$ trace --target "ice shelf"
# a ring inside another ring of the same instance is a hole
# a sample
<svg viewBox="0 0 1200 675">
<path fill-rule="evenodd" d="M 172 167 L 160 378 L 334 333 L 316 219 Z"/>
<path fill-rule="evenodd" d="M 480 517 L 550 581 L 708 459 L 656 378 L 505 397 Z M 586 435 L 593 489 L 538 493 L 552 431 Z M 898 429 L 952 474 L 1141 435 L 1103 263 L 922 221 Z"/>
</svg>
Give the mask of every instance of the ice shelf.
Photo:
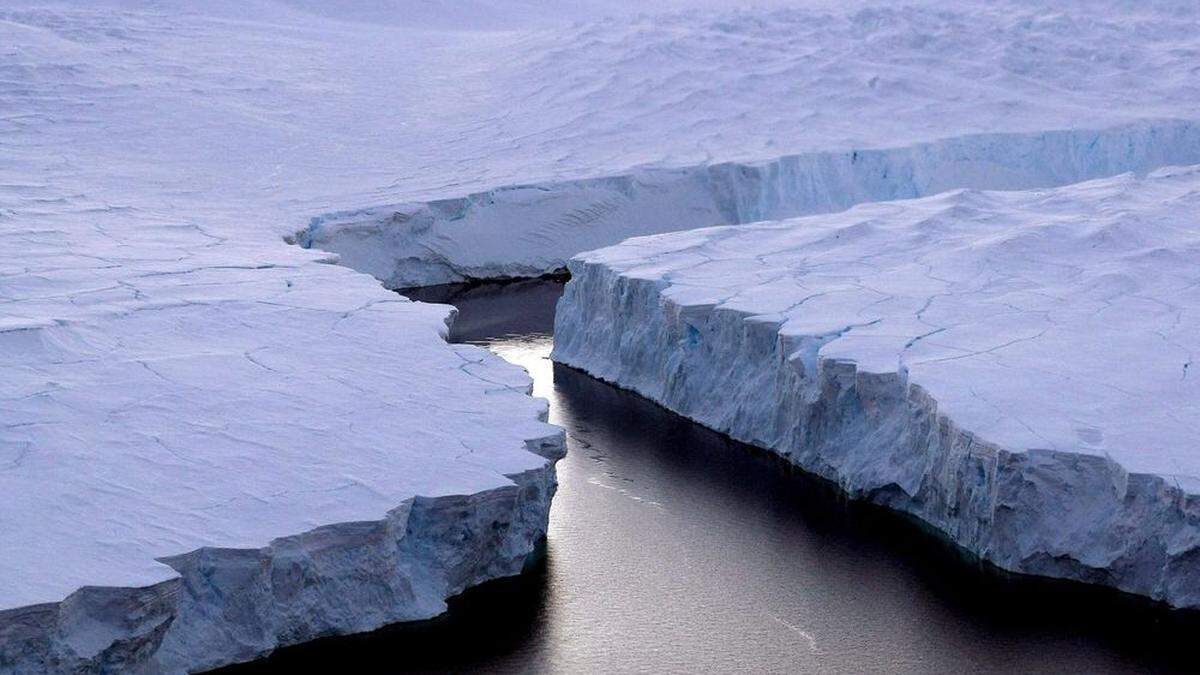
<svg viewBox="0 0 1200 675">
<path fill-rule="evenodd" d="M 47 261 L 32 254 L 25 299 L 0 328 L 3 416 L 0 422 L 0 671 L 193 671 L 252 658 L 279 646 L 330 634 L 366 631 L 396 621 L 430 618 L 444 610 L 444 599 L 482 581 L 518 573 L 545 533 L 556 459 L 564 449 L 561 431 L 545 423 L 545 402 L 531 398 L 526 374 L 477 347 L 448 345 L 444 338 L 452 308 L 408 302 L 363 276 L 283 245 L 231 262 L 229 245 L 197 249 L 180 261 L 137 262 L 116 246 Z M 140 251 L 156 236 L 205 241 L 201 230 L 139 231 Z"/>
<path fill-rule="evenodd" d="M 351 61 L 390 30 L 293 14 L 280 3 L 233 3 L 225 9 L 253 12 L 253 17 L 206 16 L 196 3 L 6 3 L 0 14 L 0 426 L 0 673 L 193 672 L 260 656 L 281 645 L 435 616 L 447 597 L 487 580 L 518 573 L 544 534 L 564 436 L 545 422 L 546 403 L 530 397 L 526 373 L 479 348 L 446 343 L 450 307 L 409 302 L 367 276 L 335 264 L 337 255 L 288 246 L 281 235 L 312 214 L 341 204 L 379 119 L 339 126 L 340 105 L 373 98 Z M 361 78 L 339 105 L 321 106 L 343 71 Z M 328 58 L 313 72 L 313 53 Z"/>
<path fill-rule="evenodd" d="M 1200 163 L 1200 78 L 1196 76 L 1200 7 L 1191 0 L 1055 2 L 960 2 L 866 3 L 806 2 L 787 9 L 616 18 L 530 36 L 504 56 L 485 92 L 503 89 L 494 124 L 473 125 L 445 142 L 480 160 L 455 173 L 464 177 L 422 196 L 417 173 L 397 179 L 410 188 L 403 199 L 352 202 L 312 219 L 296 236 L 303 245 L 340 253 L 343 263 L 397 287 L 495 277 L 534 276 L 562 268 L 573 254 L 639 235 L 837 211 L 858 203 L 927 196 L 951 189 L 1039 189 L 1164 166 Z M 446 158 L 421 156 L 432 170 Z"/>
<path fill-rule="evenodd" d="M 1197 8 L 1192 0 L 1075 0 L 1057 3 L 922 0 L 900 8 L 859 0 L 813 0 L 800 7 L 724 11 L 721 0 L 667 0 L 654 8 L 627 2 L 255 0 L 196 3 L 173 0 L 7 0 L 0 17 L 0 671 L 136 670 L 173 673 L 253 658 L 281 644 L 433 615 L 449 593 L 517 570 L 544 527 L 561 435 L 540 421 L 545 406 L 526 397 L 525 375 L 481 351 L 444 343 L 447 309 L 405 302 L 359 271 L 395 286 L 546 271 L 575 253 L 638 233 L 825 211 L 959 187 L 1022 189 L 1197 161 Z"/>
<path fill-rule="evenodd" d="M 1050 190 L 1003 192 L 956 191 L 925 199 L 859 206 L 839 214 L 636 238 L 576 257 L 556 321 L 555 359 L 640 393 L 699 423 L 769 450 L 843 487 L 850 495 L 914 515 L 971 553 L 1005 570 L 1103 584 L 1181 607 L 1200 608 L 1200 457 L 1193 428 L 1200 406 L 1194 359 L 1200 348 L 1200 167 L 1159 170 L 1143 180 L 1127 175 Z"/>
<path fill-rule="evenodd" d="M 613 244 L 628 237 L 727 224 L 737 224 L 843 210 L 855 204 L 926 196 L 957 188 L 1015 189 L 1059 186 L 1125 172 L 1143 173 L 1165 165 L 1200 163 L 1200 124 L 1185 119 L 1145 120 L 1105 129 L 1062 129 L 1036 133 L 972 134 L 892 148 L 810 152 L 759 162 L 721 162 L 677 168 L 640 168 L 627 173 L 599 178 L 503 187 L 451 199 L 389 205 L 326 214 L 315 218 L 295 237 L 302 246 L 339 252 L 341 263 L 379 278 L 387 287 L 398 288 L 482 279 L 533 277 L 565 270 L 569 258 L 578 252 Z"/>
</svg>

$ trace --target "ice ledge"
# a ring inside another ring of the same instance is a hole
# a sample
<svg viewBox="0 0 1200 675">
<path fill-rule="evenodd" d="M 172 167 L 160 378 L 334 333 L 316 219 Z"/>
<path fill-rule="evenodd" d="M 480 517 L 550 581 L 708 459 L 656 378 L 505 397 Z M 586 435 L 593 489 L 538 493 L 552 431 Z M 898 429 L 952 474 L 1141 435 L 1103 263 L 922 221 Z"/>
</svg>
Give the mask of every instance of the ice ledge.
<svg viewBox="0 0 1200 675">
<path fill-rule="evenodd" d="M 1155 119 L 1110 128 L 965 135 L 895 148 L 815 151 L 751 163 L 730 162 L 673 168 L 645 168 L 618 175 L 563 182 L 507 186 L 462 197 L 343 211 L 319 216 L 294 237 L 301 246 L 336 252 L 345 266 L 373 275 L 391 289 L 493 278 L 535 277 L 563 269 L 570 256 L 633 236 L 840 211 L 857 204 L 920 197 L 958 188 L 1009 190 L 1057 186 L 1128 172 L 1144 173 L 1163 166 L 1200 163 L 1200 126 L 1191 120 Z"/>
<path fill-rule="evenodd" d="M 1127 176 L 1048 191 L 1003 193 L 959 192 L 922 200 L 859 207 L 839 215 L 644 237 L 578 256 L 557 315 L 554 359 L 641 394 L 710 428 L 777 453 L 804 469 L 836 482 L 850 495 L 911 514 L 933 526 L 969 552 L 1008 571 L 1101 584 L 1184 608 L 1200 608 L 1200 457 L 1192 431 L 1200 394 L 1189 370 L 1200 333 L 1200 297 L 1196 282 L 1200 172 L 1200 167 L 1158 173 L 1143 181 Z"/>
<path fill-rule="evenodd" d="M 482 582 L 519 573 L 545 535 L 547 514 L 556 484 L 552 462 L 543 468 L 512 476 L 514 485 L 469 495 L 409 499 L 381 520 L 327 525 L 300 535 L 278 539 L 261 549 L 202 549 L 162 560 L 178 572 L 179 577 L 145 588 L 84 587 L 61 602 L 0 611 L 0 665 L 6 673 L 87 672 L 187 673 L 262 657 L 276 648 L 325 636 L 369 631 L 391 623 L 432 618 L 445 610 L 445 599 Z M 541 450 L 556 458 L 562 446 L 561 437 L 543 440 Z"/>
<path fill-rule="evenodd" d="M 75 271 L 38 270 L 12 284 L 30 314 L 49 318 L 0 329 L 0 368 L 10 375 L 0 387 L 4 437 L 0 442 L 0 494 L 4 495 L 5 525 L 0 532 L 0 669 L 4 673 L 87 672 L 185 673 L 255 658 L 277 647 L 326 635 L 370 630 L 387 623 L 432 617 L 444 609 L 444 599 L 482 581 L 517 573 L 544 535 L 564 434 L 546 423 L 547 403 L 531 398 L 528 374 L 482 349 L 444 341 L 451 307 L 409 302 L 360 274 L 317 262 L 301 249 L 273 245 L 259 256 L 222 255 L 211 265 L 198 253 L 141 274 L 137 264 Z"/>
</svg>

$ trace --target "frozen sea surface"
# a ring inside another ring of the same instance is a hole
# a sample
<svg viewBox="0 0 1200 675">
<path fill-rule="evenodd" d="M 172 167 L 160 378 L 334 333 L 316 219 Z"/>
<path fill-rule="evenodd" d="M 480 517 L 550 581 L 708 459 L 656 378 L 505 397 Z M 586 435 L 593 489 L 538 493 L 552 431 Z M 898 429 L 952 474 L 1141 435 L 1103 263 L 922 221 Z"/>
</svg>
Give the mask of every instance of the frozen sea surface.
<svg viewBox="0 0 1200 675">
<path fill-rule="evenodd" d="M 957 191 L 925 199 L 860 206 L 839 214 L 636 238 L 577 257 L 557 318 L 554 358 L 635 391 L 714 429 L 770 450 L 843 486 L 850 494 L 917 515 L 971 552 L 1007 570 L 1105 584 L 1183 607 L 1200 607 L 1200 521 L 1197 517 L 1200 465 L 1191 421 L 1200 411 L 1200 386 L 1192 369 L 1200 346 L 1200 227 L 1200 168 L 1163 169 L 1143 179 L 1127 175 L 1043 191 L 1001 192 Z"/>
</svg>

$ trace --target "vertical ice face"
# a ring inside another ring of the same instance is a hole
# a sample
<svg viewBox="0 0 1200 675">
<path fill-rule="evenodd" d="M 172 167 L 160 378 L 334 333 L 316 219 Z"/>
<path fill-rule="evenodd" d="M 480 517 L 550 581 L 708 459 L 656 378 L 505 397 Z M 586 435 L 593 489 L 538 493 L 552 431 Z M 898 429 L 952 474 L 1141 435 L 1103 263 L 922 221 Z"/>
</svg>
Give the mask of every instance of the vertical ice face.
<svg viewBox="0 0 1200 675">
<path fill-rule="evenodd" d="M 479 583 L 520 573 L 546 532 L 546 518 L 555 486 L 553 465 L 513 475 L 512 485 L 465 495 L 409 498 L 380 520 L 330 524 L 299 535 L 279 538 L 262 548 L 207 547 L 162 559 L 176 577 L 147 587 L 84 587 L 60 601 L 0 611 L 0 665 L 5 673 L 92 672 L 189 673 L 253 659 L 282 646 L 330 635 L 369 631 L 390 623 L 431 618 L 445 610 L 445 599 Z M 558 452 L 562 440 L 545 439 L 542 450 Z"/>
<path fill-rule="evenodd" d="M 805 153 L 760 162 L 707 164 L 675 169 L 646 169 L 610 177 L 500 188 L 459 198 L 331 213 L 316 218 L 296 236 L 302 246 L 337 252 L 342 264 L 374 276 L 391 289 L 485 278 L 532 277 L 564 269 L 570 256 L 634 236 L 839 211 L 856 204 L 926 196 L 957 188 L 1016 189 L 1059 186 L 1094 178 L 1200 162 L 1200 124 L 1182 120 L 1157 120 L 1106 129 L 972 135 L 897 148 Z"/>
<path fill-rule="evenodd" d="M 919 200 L 860 206 L 841 214 L 637 238 L 577 257 L 557 316 L 555 359 L 627 388 L 718 431 L 778 453 L 799 466 L 837 483 L 851 495 L 909 513 L 932 525 L 966 550 L 1006 570 L 1104 584 L 1181 607 L 1200 607 L 1200 521 L 1195 517 L 1200 468 L 1190 423 L 1200 392 L 1189 372 L 1200 329 L 1200 298 L 1193 273 L 1200 260 L 1200 168 L 1158 172 L 1143 180 L 1125 176 L 1039 192 L 956 192 Z"/>
</svg>

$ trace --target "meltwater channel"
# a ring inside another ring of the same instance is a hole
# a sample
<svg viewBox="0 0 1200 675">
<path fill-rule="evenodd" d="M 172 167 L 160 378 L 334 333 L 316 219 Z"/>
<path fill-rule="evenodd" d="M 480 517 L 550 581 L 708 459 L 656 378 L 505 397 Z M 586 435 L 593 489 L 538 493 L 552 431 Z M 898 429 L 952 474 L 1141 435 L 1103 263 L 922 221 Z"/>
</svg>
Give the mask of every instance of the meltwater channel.
<svg viewBox="0 0 1200 675">
<path fill-rule="evenodd" d="M 450 339 L 483 345 L 532 373 L 535 395 L 550 399 L 550 421 L 567 429 L 569 454 L 558 466 L 560 487 L 553 506 L 545 556 L 520 577 L 489 583 L 452 600 L 449 613 L 432 621 L 394 626 L 367 635 L 328 639 L 279 651 L 268 659 L 227 669 L 227 673 L 277 673 L 335 669 L 341 672 L 786 673 L 1010 673 L 1184 672 L 1196 667 L 1194 641 L 1200 619 L 1119 594 L 1072 583 L 1013 578 L 979 566 L 909 520 L 841 497 L 833 486 L 799 473 L 767 455 L 691 423 L 643 399 L 550 361 L 555 303 L 563 288 L 559 281 L 538 281 L 415 290 L 413 298 L 454 304 L 461 310 Z"/>
</svg>

